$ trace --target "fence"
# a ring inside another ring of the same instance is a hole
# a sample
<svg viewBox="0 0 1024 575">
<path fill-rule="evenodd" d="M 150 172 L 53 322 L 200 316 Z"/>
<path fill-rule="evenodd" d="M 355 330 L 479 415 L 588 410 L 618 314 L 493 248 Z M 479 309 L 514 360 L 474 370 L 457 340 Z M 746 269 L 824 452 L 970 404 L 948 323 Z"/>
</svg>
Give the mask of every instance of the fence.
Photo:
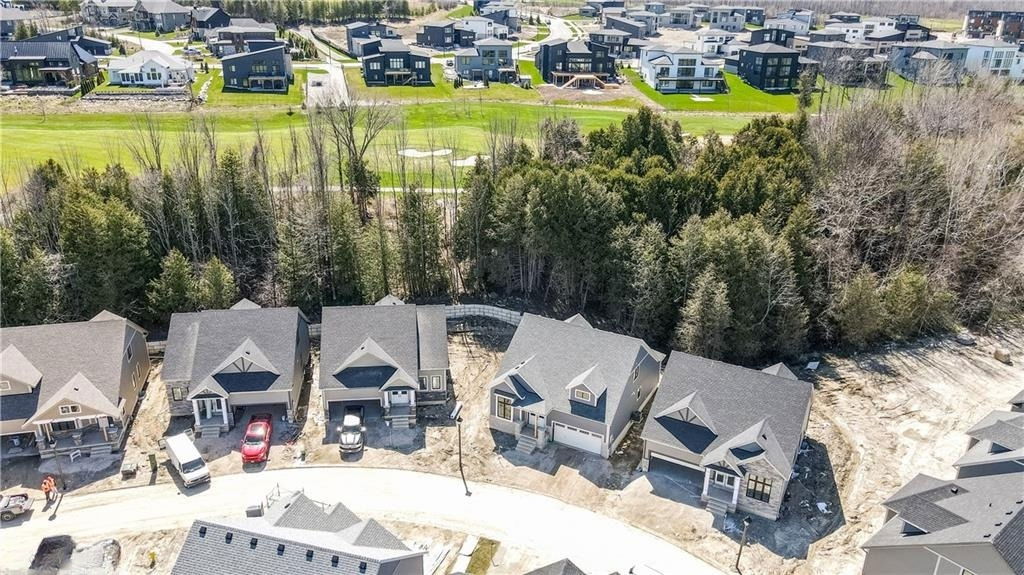
<svg viewBox="0 0 1024 575">
<path fill-rule="evenodd" d="M 463 305 L 445 305 L 445 314 L 447 319 L 459 319 L 469 317 L 483 317 L 497 320 L 514 326 L 518 326 L 522 318 L 522 313 L 504 308 L 482 304 L 467 304 Z"/>
</svg>

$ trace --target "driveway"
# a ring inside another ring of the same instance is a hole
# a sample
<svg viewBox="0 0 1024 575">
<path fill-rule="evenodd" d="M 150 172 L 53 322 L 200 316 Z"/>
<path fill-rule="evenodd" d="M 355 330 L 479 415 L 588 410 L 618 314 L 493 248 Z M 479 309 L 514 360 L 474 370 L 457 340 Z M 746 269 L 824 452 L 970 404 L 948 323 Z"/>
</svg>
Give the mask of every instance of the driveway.
<svg viewBox="0 0 1024 575">
<path fill-rule="evenodd" d="M 170 55 L 178 48 L 166 42 L 145 38 L 141 38 L 136 35 L 128 33 L 114 35 L 119 40 L 129 42 L 141 45 L 143 50 L 150 50 L 164 53 Z M 173 36 L 168 35 L 168 39 L 173 39 Z"/>
<path fill-rule="evenodd" d="M 402 470 L 333 466 L 284 469 L 215 477 L 210 485 L 183 492 L 173 483 L 66 496 L 53 520 L 38 508 L 26 522 L 5 527 L 0 542 L 0 555 L 8 568 L 27 567 L 42 537 L 63 534 L 84 542 L 141 532 L 187 527 L 194 519 L 243 514 L 246 506 L 256 503 L 276 486 L 284 490 L 302 489 L 313 499 L 328 502 L 341 501 L 363 517 L 424 524 L 487 537 L 518 547 L 530 549 L 547 562 L 567 556 L 587 571 L 627 573 L 634 564 L 645 564 L 665 573 L 722 575 L 723 573 L 659 537 L 610 518 L 540 494 L 489 484 L 470 483 L 471 496 L 466 496 L 459 478 Z"/>
<path fill-rule="evenodd" d="M 552 16 L 543 17 L 548 20 L 550 33 L 543 41 L 554 40 L 568 40 L 582 35 L 582 31 L 579 31 L 575 26 L 565 19 Z M 527 60 L 532 60 L 534 55 L 539 48 L 540 42 L 530 42 L 515 48 L 518 59 Z"/>
</svg>

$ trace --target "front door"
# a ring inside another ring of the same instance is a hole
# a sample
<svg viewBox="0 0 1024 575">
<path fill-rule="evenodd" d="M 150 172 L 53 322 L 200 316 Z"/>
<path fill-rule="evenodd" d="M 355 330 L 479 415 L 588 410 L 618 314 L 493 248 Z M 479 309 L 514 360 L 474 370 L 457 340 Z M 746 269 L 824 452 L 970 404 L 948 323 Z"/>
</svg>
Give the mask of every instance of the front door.
<svg viewBox="0 0 1024 575">
<path fill-rule="evenodd" d="M 409 390 L 394 390 L 390 392 L 390 403 L 393 405 L 407 405 L 410 403 Z"/>
</svg>

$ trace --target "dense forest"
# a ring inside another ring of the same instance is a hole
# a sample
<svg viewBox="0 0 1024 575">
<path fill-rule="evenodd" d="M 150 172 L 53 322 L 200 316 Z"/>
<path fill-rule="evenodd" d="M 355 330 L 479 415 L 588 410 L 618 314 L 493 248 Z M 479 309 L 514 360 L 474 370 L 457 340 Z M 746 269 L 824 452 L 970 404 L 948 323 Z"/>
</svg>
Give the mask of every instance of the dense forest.
<svg viewBox="0 0 1024 575">
<path fill-rule="evenodd" d="M 443 159 L 429 175 L 406 168 L 399 154 L 386 154 L 401 185 L 382 189 L 380 150 L 406 148 L 399 109 L 373 104 L 315 110 L 282 151 L 259 133 L 253 142 L 225 146 L 216 135 L 216 121 L 200 115 L 175 139 L 159 131 L 151 118 L 141 118 L 128 143 L 135 165 L 81 170 L 70 158 L 35 165 L 23 186 L 4 195 L 0 244 L 3 324 L 10 325 L 82 319 L 105 308 L 159 326 L 172 312 L 225 307 L 241 295 L 268 305 L 298 305 L 315 318 L 323 305 L 369 303 L 390 292 L 413 300 L 512 297 L 559 314 L 582 310 L 612 327 L 654 342 L 746 364 L 794 355 L 811 346 L 857 347 L 970 325 L 982 328 L 1019 317 L 1024 302 L 1024 133 L 1013 119 L 1023 111 L 1013 89 L 996 82 L 977 82 L 964 88 L 919 90 L 901 99 L 867 97 L 815 114 L 757 118 L 729 140 L 712 133 L 691 137 L 681 125 L 645 108 L 614 125 L 583 135 L 572 119 L 548 118 L 538 126 L 519 126 L 514 118 L 492 122 L 482 158 L 462 177 Z M 441 134 L 435 144 L 454 148 L 454 136 Z"/>
</svg>

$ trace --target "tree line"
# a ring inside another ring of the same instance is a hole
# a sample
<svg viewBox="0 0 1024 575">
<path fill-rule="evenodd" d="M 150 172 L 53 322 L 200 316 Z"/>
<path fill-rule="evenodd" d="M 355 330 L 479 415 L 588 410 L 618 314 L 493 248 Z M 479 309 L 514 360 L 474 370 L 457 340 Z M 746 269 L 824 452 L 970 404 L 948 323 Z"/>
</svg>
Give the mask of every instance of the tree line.
<svg viewBox="0 0 1024 575">
<path fill-rule="evenodd" d="M 559 313 L 584 311 L 614 328 L 660 344 L 746 364 L 798 354 L 810 346 L 860 346 L 948 330 L 958 325 L 988 326 L 1019 317 L 1024 305 L 1024 136 L 1005 118 L 1021 114 L 1020 102 L 1003 83 L 979 82 L 957 89 L 922 90 L 900 99 L 863 97 L 817 114 L 756 118 L 728 141 L 712 132 L 697 137 L 655 112 L 644 108 L 620 122 L 584 135 L 572 119 L 549 117 L 536 126 L 537 140 L 527 140 L 514 119 L 491 122 L 484 155 L 462 177 L 450 161 L 432 162 L 429 175 L 415 171 L 398 151 L 410 146 L 398 110 L 380 104 L 328 106 L 309 111 L 305 128 L 292 130 L 285 145 L 272 147 L 258 126 L 253 142 L 224 147 L 210 118 L 198 115 L 175 139 L 160 130 L 155 118 L 140 118 L 127 144 L 138 171 L 114 164 L 101 171 L 49 160 L 35 167 L 20 190 L 4 196 L 0 252 L 4 326 L 87 318 L 104 308 L 159 325 L 173 312 L 226 307 L 240 296 L 268 305 L 296 305 L 315 317 L 322 306 L 373 302 L 389 293 L 414 299 L 509 296 L 522 298 Z M 458 149 L 455 134 L 431 135 L 430 146 Z M 389 169 L 397 185 L 382 189 L 376 170 Z"/>
<path fill-rule="evenodd" d="M 432 5 L 418 10 L 410 7 L 408 0 L 385 1 L 379 0 L 227 0 L 222 4 L 225 11 L 235 17 L 248 17 L 263 21 L 274 22 L 281 26 L 293 26 L 301 24 L 336 24 L 355 20 L 406 19 L 433 11 Z"/>
</svg>

